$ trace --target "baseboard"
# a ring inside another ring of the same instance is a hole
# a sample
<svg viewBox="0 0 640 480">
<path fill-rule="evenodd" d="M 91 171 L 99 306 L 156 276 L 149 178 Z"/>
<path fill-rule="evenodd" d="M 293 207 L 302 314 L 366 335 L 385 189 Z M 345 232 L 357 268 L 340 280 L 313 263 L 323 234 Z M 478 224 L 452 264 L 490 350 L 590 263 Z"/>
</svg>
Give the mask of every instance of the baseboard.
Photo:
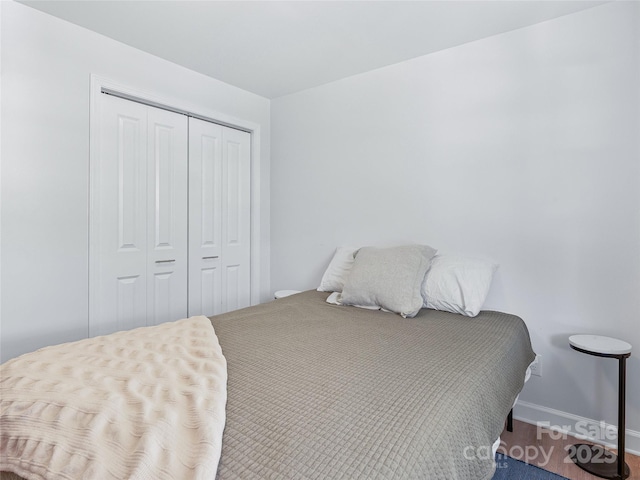
<svg viewBox="0 0 640 480">
<path fill-rule="evenodd" d="M 617 447 L 617 427 L 613 425 L 542 406 L 519 400 L 514 407 L 514 418 L 530 424 L 543 426 L 555 432 L 572 436 L 582 440 L 587 440 L 615 448 Z M 625 452 L 640 456 L 640 432 L 626 429 L 625 446 Z"/>
</svg>

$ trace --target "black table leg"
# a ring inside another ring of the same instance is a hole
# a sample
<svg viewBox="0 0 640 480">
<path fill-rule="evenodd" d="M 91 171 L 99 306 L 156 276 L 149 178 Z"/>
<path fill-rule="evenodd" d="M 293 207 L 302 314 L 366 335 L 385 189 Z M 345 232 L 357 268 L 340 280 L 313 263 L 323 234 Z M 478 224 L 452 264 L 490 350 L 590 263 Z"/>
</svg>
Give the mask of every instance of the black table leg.
<svg viewBox="0 0 640 480">
<path fill-rule="evenodd" d="M 630 476 L 630 468 L 625 462 L 625 424 L 626 370 L 626 356 L 617 356 L 619 361 L 618 396 L 618 454 L 617 456 L 600 445 L 576 444 L 571 447 L 570 456 L 574 463 L 582 469 L 592 474 L 603 478 L 615 480 L 624 480 Z"/>
<path fill-rule="evenodd" d="M 618 478 L 622 480 L 629 476 L 629 469 L 625 462 L 625 421 L 626 389 L 626 357 L 622 356 L 619 360 L 619 377 L 618 382 L 619 386 L 618 399 L 618 430 L 617 434 L 618 440 L 618 453 L 617 470 Z M 625 466 L 627 471 L 625 473 Z"/>
</svg>

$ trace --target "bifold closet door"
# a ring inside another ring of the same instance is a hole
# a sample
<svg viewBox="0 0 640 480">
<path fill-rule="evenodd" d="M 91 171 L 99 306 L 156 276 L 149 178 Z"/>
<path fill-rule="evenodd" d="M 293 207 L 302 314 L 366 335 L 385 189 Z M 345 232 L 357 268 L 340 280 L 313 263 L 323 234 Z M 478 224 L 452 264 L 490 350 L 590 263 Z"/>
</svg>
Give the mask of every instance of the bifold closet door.
<svg viewBox="0 0 640 480">
<path fill-rule="evenodd" d="M 191 118 L 189 122 L 189 315 L 212 315 L 250 306 L 250 133 Z"/>
<path fill-rule="evenodd" d="M 188 210 L 187 131 L 187 117 L 111 96 L 101 94 L 99 103 L 100 115 L 97 155 L 92 164 L 91 177 L 90 302 L 89 332 L 91 336 L 179 319 L 187 316 L 187 214 Z"/>
</svg>

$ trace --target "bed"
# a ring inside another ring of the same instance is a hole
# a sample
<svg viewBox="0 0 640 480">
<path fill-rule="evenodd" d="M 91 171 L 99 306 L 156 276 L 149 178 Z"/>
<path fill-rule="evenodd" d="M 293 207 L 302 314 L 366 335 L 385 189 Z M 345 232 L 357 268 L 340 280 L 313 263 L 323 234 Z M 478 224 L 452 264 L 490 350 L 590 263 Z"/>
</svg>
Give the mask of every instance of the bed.
<svg viewBox="0 0 640 480">
<path fill-rule="evenodd" d="M 503 430 L 505 420 L 524 381 L 526 369 L 534 357 L 525 323 L 516 316 L 485 310 L 473 319 L 451 313 L 424 309 L 414 318 L 402 318 L 393 313 L 327 305 L 325 292 L 308 291 L 255 307 L 211 318 L 228 363 L 228 387 L 227 418 L 217 479 L 300 478 L 366 479 L 370 478 L 439 479 L 491 479 L 495 468 L 492 456 L 486 454 Z"/>
<path fill-rule="evenodd" d="M 424 308 L 413 318 L 404 318 L 394 313 L 328 304 L 326 292 L 309 291 L 209 319 L 226 361 L 226 416 L 216 477 L 220 480 L 283 479 L 491 479 L 495 469 L 492 448 L 523 385 L 527 368 L 534 358 L 526 325 L 519 317 L 494 311 L 481 311 L 475 318 Z"/>
</svg>

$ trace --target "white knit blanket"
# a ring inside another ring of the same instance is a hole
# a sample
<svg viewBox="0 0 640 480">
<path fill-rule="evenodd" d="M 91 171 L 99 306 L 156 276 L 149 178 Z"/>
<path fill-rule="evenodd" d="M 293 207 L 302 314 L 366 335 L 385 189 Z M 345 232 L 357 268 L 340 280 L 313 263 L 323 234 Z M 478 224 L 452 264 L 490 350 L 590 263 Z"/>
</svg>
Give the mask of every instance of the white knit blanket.
<svg viewBox="0 0 640 480">
<path fill-rule="evenodd" d="M 46 348 L 13 359 L 0 366 L 0 470 L 13 472 L 27 479 L 150 479 L 214 479 L 217 471 L 225 419 L 227 370 L 226 362 L 210 321 L 201 316 Z"/>
</svg>

